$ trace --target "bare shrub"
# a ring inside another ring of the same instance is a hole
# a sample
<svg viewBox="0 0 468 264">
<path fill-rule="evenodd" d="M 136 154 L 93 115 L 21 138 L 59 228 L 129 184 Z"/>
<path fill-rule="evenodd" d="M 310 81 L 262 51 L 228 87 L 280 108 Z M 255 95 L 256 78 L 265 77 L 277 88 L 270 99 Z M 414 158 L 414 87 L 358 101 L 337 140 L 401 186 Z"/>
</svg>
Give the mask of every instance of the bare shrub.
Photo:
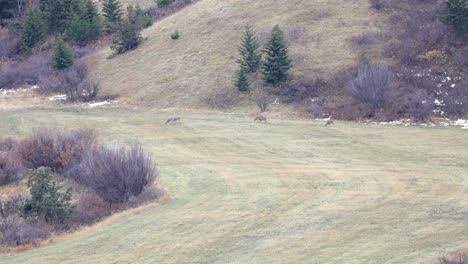
<svg viewBox="0 0 468 264">
<path fill-rule="evenodd" d="M 266 112 L 268 110 L 269 100 L 268 96 L 264 95 L 259 95 L 256 99 L 257 106 L 258 106 L 261 112 Z"/>
<path fill-rule="evenodd" d="M 369 0 L 370 7 L 374 9 L 379 10 L 383 9 L 387 7 L 387 2 L 389 1 L 383 0 Z"/>
<path fill-rule="evenodd" d="M 74 164 L 79 162 L 82 160 L 85 149 L 92 148 L 96 142 L 96 131 L 89 129 L 84 129 L 68 130 L 63 132 L 56 130 L 44 128 L 40 128 L 34 130 L 32 135 L 20 141 L 18 145 L 18 152 L 27 167 L 31 168 L 48 167 L 58 172 L 62 172 L 70 168 Z"/>
<path fill-rule="evenodd" d="M 0 200 L 0 217 L 5 218 L 12 215 L 20 215 L 26 202 L 29 197 L 29 196 L 26 195 L 21 193 L 14 193 Z"/>
<path fill-rule="evenodd" d="M 94 192 L 91 191 L 87 191 L 81 194 L 77 203 L 72 212 L 72 222 L 79 224 L 92 224 L 99 221 L 103 219 L 111 214 L 110 204 L 105 201 L 98 195 Z"/>
<path fill-rule="evenodd" d="M 443 110 L 450 116 L 461 116 L 468 111 L 468 80 L 465 80 L 457 86 L 449 90 L 443 98 L 444 105 Z"/>
<path fill-rule="evenodd" d="M 0 151 L 0 186 L 20 181 L 23 177 L 24 173 L 24 168 L 20 160 L 16 157 L 11 152 L 4 154 L 3 155 Z"/>
<path fill-rule="evenodd" d="M 50 66 L 47 58 L 43 55 L 39 54 L 40 55 L 34 55 L 23 61 L 16 62 L 14 61 L 10 61 L 2 65 L 0 69 L 0 87 L 7 88 L 15 88 L 22 85 L 34 85 L 36 84 L 45 76 L 51 75 L 53 72 Z"/>
<path fill-rule="evenodd" d="M 88 78 L 88 67 L 84 62 L 80 62 L 63 71 L 59 71 L 54 74 L 41 79 L 39 86 L 39 92 L 44 93 L 56 93 L 58 92 L 66 94 L 67 101 L 73 102 L 78 101 L 83 101 L 85 102 L 90 101 L 95 98 L 99 90 L 99 82 Z"/>
<path fill-rule="evenodd" d="M 35 242 L 35 241 L 49 237 L 53 230 L 53 226 L 49 225 L 42 220 L 34 217 L 30 218 L 25 218 L 21 217 L 21 212 L 29 196 L 22 194 L 13 194 L 6 198 L 5 198 L 0 201 L 0 214 L 1 218 L 0 223 L 0 231 L 2 235 L 0 241 L 1 244 L 12 246 Z"/>
<path fill-rule="evenodd" d="M 355 36 L 351 39 L 352 43 L 358 47 L 373 45 L 374 44 L 385 39 L 386 38 L 385 34 L 384 34 L 380 32 L 366 32 L 359 35 Z"/>
<path fill-rule="evenodd" d="M 456 256 L 450 258 L 446 257 L 443 257 L 439 258 L 439 263 L 442 264 L 468 264 L 468 256 L 467 254 L 462 252 L 463 253 L 457 254 L 456 255 Z"/>
<path fill-rule="evenodd" d="M 128 201 L 131 197 L 140 195 L 145 187 L 153 183 L 158 174 L 157 170 L 150 155 L 143 150 L 140 144 L 134 143 L 129 149 L 122 147 L 106 147 L 102 146 L 94 150 L 88 150 L 85 157 L 74 174 L 74 178 L 85 185 L 91 188 L 106 201 L 112 203 L 123 203 Z"/>
<path fill-rule="evenodd" d="M 32 243 L 47 238 L 53 233 L 54 227 L 48 224 L 43 220 L 34 217 L 30 218 L 23 218 L 17 215 L 10 215 L 2 219 L 0 230 L 2 234 L 1 243 L 11 246 L 16 246 L 24 244 Z"/>
<path fill-rule="evenodd" d="M 300 77 L 302 78 L 296 78 L 290 81 L 282 83 L 276 87 L 272 88 L 271 92 L 275 95 L 283 97 L 286 101 L 295 102 L 299 102 L 305 99 L 318 96 L 320 94 L 321 94 L 330 87 L 329 83 L 320 77 L 311 79 Z"/>
<path fill-rule="evenodd" d="M 17 54 L 20 48 L 21 39 L 19 34 L 15 31 L 9 29 L 5 31 L 0 31 L 0 59 L 10 58 Z"/>
<path fill-rule="evenodd" d="M 17 143 L 17 141 L 10 137 L 6 137 L 4 138 L 0 137 L 0 151 L 9 151 L 13 150 Z"/>
<path fill-rule="evenodd" d="M 209 107 L 216 109 L 230 109 L 236 106 L 238 106 L 241 101 L 241 97 L 238 92 L 232 91 L 228 91 L 224 92 L 216 92 L 209 95 L 206 98 L 202 99 L 202 103 L 208 106 Z"/>
<path fill-rule="evenodd" d="M 417 89 L 410 93 L 404 92 L 397 96 L 393 96 L 391 101 L 386 112 L 386 118 L 390 120 L 403 117 L 407 118 L 411 118 L 416 121 L 425 121 L 432 113 L 434 106 L 433 102 L 435 98 L 424 90 L 420 89 Z"/>
<path fill-rule="evenodd" d="M 384 105 L 386 101 L 386 96 L 392 87 L 394 80 L 394 75 L 389 66 L 385 64 L 379 64 L 373 65 L 361 64 L 359 66 L 356 78 L 351 83 L 350 88 L 350 92 L 353 97 L 359 101 L 367 105 L 370 109 L 373 112 Z"/>
<path fill-rule="evenodd" d="M 142 205 L 156 200 L 165 195 L 164 189 L 154 185 L 150 185 L 146 187 L 145 187 L 141 194 L 135 197 L 131 197 L 128 203 L 129 206 L 134 208 Z"/>
</svg>

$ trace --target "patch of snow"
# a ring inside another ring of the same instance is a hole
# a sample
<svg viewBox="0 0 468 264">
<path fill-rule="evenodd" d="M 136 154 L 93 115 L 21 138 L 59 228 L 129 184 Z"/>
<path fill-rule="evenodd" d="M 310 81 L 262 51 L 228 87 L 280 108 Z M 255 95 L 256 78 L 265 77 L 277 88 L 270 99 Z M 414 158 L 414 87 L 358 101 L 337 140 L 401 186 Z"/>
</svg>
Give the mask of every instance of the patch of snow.
<svg viewBox="0 0 468 264">
<path fill-rule="evenodd" d="M 444 105 L 443 100 L 435 99 L 434 102 L 435 105 L 440 106 L 444 106 L 445 104 Z"/>
<path fill-rule="evenodd" d="M 458 126 L 468 126 L 468 120 L 459 119 L 455 121 L 454 121 L 453 125 Z"/>
<path fill-rule="evenodd" d="M 16 94 L 20 92 L 26 92 L 30 90 L 37 89 L 40 87 L 36 85 L 35 85 L 28 87 L 24 88 L 12 89 L 0 89 L 0 94 L 3 95 L 12 94 Z"/>
<path fill-rule="evenodd" d="M 105 101 L 93 103 L 89 103 L 88 105 L 90 105 L 88 106 L 92 108 L 101 106 L 106 105 L 108 105 L 112 103 L 108 100 Z"/>
<path fill-rule="evenodd" d="M 57 95 L 47 98 L 51 101 L 63 101 L 67 100 L 67 96 L 64 94 L 59 94 L 61 95 Z"/>
</svg>

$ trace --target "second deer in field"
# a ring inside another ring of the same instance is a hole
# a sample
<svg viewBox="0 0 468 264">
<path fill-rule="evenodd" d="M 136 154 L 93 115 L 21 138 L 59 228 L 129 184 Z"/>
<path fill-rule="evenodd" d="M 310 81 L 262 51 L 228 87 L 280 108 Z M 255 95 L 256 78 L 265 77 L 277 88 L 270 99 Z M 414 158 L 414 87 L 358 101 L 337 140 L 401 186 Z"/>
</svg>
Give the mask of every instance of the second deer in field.
<svg viewBox="0 0 468 264">
<path fill-rule="evenodd" d="M 264 116 L 258 116 L 253 120 L 256 121 L 263 122 L 267 122 L 267 118 Z"/>
<path fill-rule="evenodd" d="M 335 125 L 334 124 L 334 120 L 330 118 L 331 119 L 327 120 L 327 123 L 326 121 L 325 126 Z"/>
<path fill-rule="evenodd" d="M 165 123 L 165 124 L 169 124 L 174 123 L 180 121 L 180 117 L 175 117 L 173 118 L 168 118 L 166 122 Z"/>
</svg>

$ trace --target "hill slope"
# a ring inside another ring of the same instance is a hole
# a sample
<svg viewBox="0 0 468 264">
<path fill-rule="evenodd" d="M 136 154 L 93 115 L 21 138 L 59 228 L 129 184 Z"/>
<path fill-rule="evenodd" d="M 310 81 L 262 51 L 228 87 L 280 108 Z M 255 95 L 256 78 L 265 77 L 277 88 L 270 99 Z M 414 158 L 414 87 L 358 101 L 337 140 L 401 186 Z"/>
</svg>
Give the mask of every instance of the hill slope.
<svg viewBox="0 0 468 264">
<path fill-rule="evenodd" d="M 72 235 L 54 239 L 53 243 L 45 247 L 8 256 L 0 256 L 0 263 L 267 263 L 421 263 L 468 244 L 467 149 L 461 142 L 468 142 L 466 130 L 447 128 L 394 127 L 374 126 L 340 122 L 333 127 L 324 127 L 322 122 L 273 120 L 266 124 L 253 123 L 250 118 L 235 115 L 144 112 L 114 109 L 88 110 L 37 110 L 31 111 L 12 111 L 0 116 L 0 133 L 4 135 L 18 135 L 29 133 L 35 126 L 88 126 L 98 129 L 106 141 L 139 139 L 160 164 L 162 182 L 173 194 L 173 199 L 162 205 L 154 204 L 118 215 L 97 225 Z M 162 125 L 169 114 L 182 116 L 182 123 L 178 125 Z"/>
<path fill-rule="evenodd" d="M 290 54 L 294 65 L 293 74 L 310 76 L 329 73 L 354 62 L 355 54 L 350 47 L 350 37 L 374 29 L 374 19 L 366 0 L 340 0 L 336 1 L 314 0 L 264 0 L 260 1 L 242 0 L 223 1 L 217 0 L 203 0 L 184 9 L 178 13 L 159 22 L 143 33 L 149 39 L 139 48 L 110 60 L 105 58 L 111 53 L 107 48 L 94 55 L 89 60 L 94 73 L 102 82 L 104 93 L 118 93 L 127 101 L 157 108 L 164 108 L 172 106 L 190 108 L 200 106 L 200 100 L 212 92 L 232 89 L 232 79 L 236 69 L 237 47 L 246 24 L 251 24 L 257 32 L 262 42 L 266 42 L 271 28 L 278 23 L 285 31 L 290 43 Z M 174 30 L 180 30 L 181 38 L 175 42 L 168 37 Z"/>
</svg>

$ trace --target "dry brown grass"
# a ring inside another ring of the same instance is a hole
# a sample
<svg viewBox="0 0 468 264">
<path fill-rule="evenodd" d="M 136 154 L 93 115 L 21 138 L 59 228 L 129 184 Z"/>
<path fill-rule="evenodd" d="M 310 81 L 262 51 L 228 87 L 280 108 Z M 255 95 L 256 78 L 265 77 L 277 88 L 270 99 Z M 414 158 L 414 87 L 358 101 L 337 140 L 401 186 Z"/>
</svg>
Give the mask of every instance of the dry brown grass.
<svg viewBox="0 0 468 264">
<path fill-rule="evenodd" d="M 144 36 L 148 38 L 139 48 L 110 60 L 105 58 L 112 52 L 108 48 L 101 50 L 88 59 L 94 74 L 102 80 L 103 93 L 119 93 L 123 100 L 135 104 L 158 108 L 177 107 L 191 108 L 200 107 L 207 94 L 232 89 L 232 76 L 236 69 L 237 47 L 245 25 L 251 24 L 258 33 L 261 41 L 265 42 L 272 27 L 277 23 L 283 28 L 290 42 L 290 54 L 294 64 L 292 74 L 309 76 L 322 74 L 326 75 L 354 63 L 356 55 L 351 42 L 352 38 L 368 31 L 375 32 L 374 13 L 370 11 L 367 0 L 340 1 L 310 0 L 295 0 L 285 1 L 265 0 L 261 1 L 239 0 L 226 1 L 212 0 L 203 0 L 159 22 L 144 32 Z M 170 38 L 170 33 L 178 29 L 182 36 L 176 42 Z"/>
</svg>

